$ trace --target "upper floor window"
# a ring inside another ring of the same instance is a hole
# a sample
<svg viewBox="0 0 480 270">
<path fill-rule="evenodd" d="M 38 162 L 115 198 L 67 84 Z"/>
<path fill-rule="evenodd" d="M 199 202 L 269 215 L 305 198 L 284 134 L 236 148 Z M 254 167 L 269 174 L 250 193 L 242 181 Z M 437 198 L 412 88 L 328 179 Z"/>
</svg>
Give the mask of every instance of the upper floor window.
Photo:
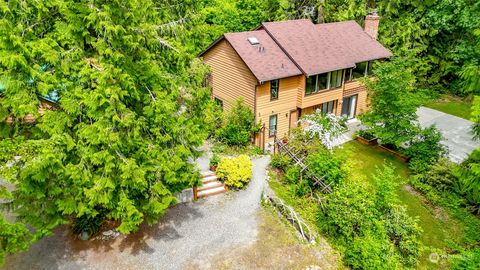
<svg viewBox="0 0 480 270">
<path fill-rule="evenodd" d="M 349 82 L 353 80 L 353 75 L 352 77 L 353 69 L 354 68 L 348 68 L 350 69 L 346 69 L 345 72 L 345 77 L 344 81 L 347 82 Z"/>
<path fill-rule="evenodd" d="M 278 99 L 279 91 L 279 80 L 272 80 L 270 83 L 270 98 L 271 100 L 275 100 Z"/>
<path fill-rule="evenodd" d="M 362 62 L 355 65 L 357 66 L 353 69 L 353 77 L 354 79 L 359 78 L 366 76 L 367 72 L 367 70 L 368 62 Z"/>
<path fill-rule="evenodd" d="M 338 70 L 330 73 L 330 88 L 337 88 L 341 86 L 342 86 L 343 70 Z"/>
<path fill-rule="evenodd" d="M 342 85 L 343 70 L 339 70 L 331 72 L 320 74 L 308 77 L 306 81 L 306 85 L 305 92 L 306 95 L 319 92 L 326 89 L 330 89 L 335 88 L 343 86 Z"/>
</svg>

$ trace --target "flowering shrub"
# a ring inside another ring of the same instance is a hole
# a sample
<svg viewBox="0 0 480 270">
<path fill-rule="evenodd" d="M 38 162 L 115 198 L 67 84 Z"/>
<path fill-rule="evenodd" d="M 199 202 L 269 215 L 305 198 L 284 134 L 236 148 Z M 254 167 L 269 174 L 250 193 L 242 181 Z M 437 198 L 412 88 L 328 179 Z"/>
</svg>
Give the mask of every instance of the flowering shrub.
<svg viewBox="0 0 480 270">
<path fill-rule="evenodd" d="M 332 149 L 335 145 L 336 140 L 347 130 L 346 123 L 346 119 L 342 117 L 338 117 L 333 114 L 323 114 L 318 108 L 313 114 L 307 115 L 298 121 L 301 124 L 306 124 L 304 131 L 308 135 L 313 138 L 318 136 L 324 146 L 328 149 Z"/>
<path fill-rule="evenodd" d="M 235 188 L 242 188 L 251 180 L 252 176 L 252 163 L 250 159 L 247 155 L 241 155 L 236 158 L 222 158 L 218 164 L 216 172 L 217 176 L 224 181 L 227 186 Z"/>
</svg>

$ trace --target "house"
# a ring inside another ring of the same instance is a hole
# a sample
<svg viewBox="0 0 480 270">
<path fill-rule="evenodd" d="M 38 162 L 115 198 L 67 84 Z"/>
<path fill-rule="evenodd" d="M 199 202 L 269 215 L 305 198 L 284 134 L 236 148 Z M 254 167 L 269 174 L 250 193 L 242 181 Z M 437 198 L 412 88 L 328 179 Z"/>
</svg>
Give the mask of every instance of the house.
<svg viewBox="0 0 480 270">
<path fill-rule="evenodd" d="M 211 76 L 212 96 L 225 110 L 229 110 L 236 99 L 243 97 L 245 102 L 255 114 L 255 122 L 264 124 L 262 131 L 255 136 L 255 144 L 263 148 L 267 143 L 271 143 L 276 135 L 280 138 L 288 135 L 290 130 L 301 116 L 319 109 L 324 112 L 352 118 L 368 109 L 367 89 L 357 79 L 370 74 L 373 61 L 391 57 L 391 52 L 382 46 L 376 39 L 379 21 L 379 16 L 373 14 L 366 17 L 364 29 L 354 21 L 319 24 L 313 24 L 309 19 L 262 23 L 256 30 L 237 33 L 226 33 L 200 54 L 204 62 L 210 66 Z"/>
</svg>

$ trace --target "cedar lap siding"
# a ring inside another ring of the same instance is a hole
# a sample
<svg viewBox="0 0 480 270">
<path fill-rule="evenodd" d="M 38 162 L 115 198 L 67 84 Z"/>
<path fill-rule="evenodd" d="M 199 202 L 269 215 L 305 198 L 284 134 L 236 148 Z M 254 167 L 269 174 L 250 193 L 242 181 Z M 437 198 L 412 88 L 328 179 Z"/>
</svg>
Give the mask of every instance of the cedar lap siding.
<svg viewBox="0 0 480 270">
<path fill-rule="evenodd" d="M 367 34 L 355 21 L 321 24 L 314 24 L 309 20 L 296 20 L 264 23 L 253 31 L 225 34 L 200 54 L 206 64 L 210 65 L 211 73 L 212 97 L 222 102 L 224 110 L 229 110 L 236 99 L 242 97 L 255 114 L 256 122 L 264 125 L 266 129 L 255 137 L 255 144 L 263 148 L 265 144 L 273 142 L 273 136 L 269 136 L 269 121 L 272 116 L 276 116 L 276 136 L 280 138 L 288 136 L 291 128 L 295 126 L 299 117 L 319 109 L 340 115 L 348 113 L 347 117 L 353 117 L 368 110 L 367 89 L 356 79 L 368 73 L 372 61 L 390 57 L 392 54 L 376 40 L 379 16 L 367 15 L 365 23 L 369 30 Z M 350 102 L 351 106 L 345 107 L 342 114 L 343 101 Z M 271 91 L 277 89 L 277 95 L 272 96 Z M 356 102 L 352 102 L 353 98 L 348 97 L 356 97 Z"/>
</svg>

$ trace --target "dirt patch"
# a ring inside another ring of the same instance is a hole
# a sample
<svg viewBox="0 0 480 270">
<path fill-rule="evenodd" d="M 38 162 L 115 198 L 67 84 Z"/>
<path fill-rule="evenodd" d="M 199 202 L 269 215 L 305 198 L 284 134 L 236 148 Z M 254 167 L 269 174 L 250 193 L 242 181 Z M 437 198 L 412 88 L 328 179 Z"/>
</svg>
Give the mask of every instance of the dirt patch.
<svg viewBox="0 0 480 270">
<path fill-rule="evenodd" d="M 321 239 L 319 245 L 311 246 L 302 243 L 291 226 L 282 222 L 276 213 L 271 209 L 262 209 L 259 213 L 260 227 L 257 241 L 250 245 L 227 250 L 221 253 L 210 257 L 197 260 L 185 268 L 188 269 L 290 269 L 337 269 L 342 267 L 339 254 L 326 243 L 325 239 Z"/>
</svg>

